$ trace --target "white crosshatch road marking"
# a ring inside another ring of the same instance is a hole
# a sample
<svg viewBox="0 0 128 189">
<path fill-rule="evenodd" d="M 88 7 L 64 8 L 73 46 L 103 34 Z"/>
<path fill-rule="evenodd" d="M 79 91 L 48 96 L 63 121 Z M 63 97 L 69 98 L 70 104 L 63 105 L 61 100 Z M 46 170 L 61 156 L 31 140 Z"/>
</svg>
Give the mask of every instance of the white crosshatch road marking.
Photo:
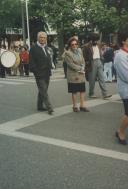
<svg viewBox="0 0 128 189">
<path fill-rule="evenodd" d="M 58 117 L 72 112 L 72 105 L 69 105 L 65 106 L 53 109 L 55 110 L 55 111 L 53 116 L 51 116 L 46 113 L 37 113 L 21 118 L 17 119 L 18 120 L 14 120 L 1 124 L 0 125 L 0 129 L 3 129 L 11 132 L 12 131 L 13 131 L 27 127 L 33 125 L 37 123 Z M 87 106 L 88 107 L 92 107 L 103 104 L 110 102 L 110 100 L 108 101 L 109 100 L 98 99 L 94 99 L 96 100 L 91 100 L 86 102 Z M 111 98 L 111 100 L 115 98 L 119 98 L 119 96 L 115 95 Z M 43 116 L 41 115 L 43 114 Z"/>
<path fill-rule="evenodd" d="M 39 122 L 40 122 L 58 117 L 62 115 L 67 114 L 72 112 L 71 107 L 71 105 L 67 106 L 61 107 L 60 108 L 56 108 L 55 111 L 56 112 L 54 116 L 50 116 L 44 113 L 42 117 L 42 113 L 35 114 L 25 117 L 15 120 L 1 124 L 0 125 L 0 134 L 13 137 L 31 141 L 35 142 L 39 142 L 43 143 L 60 147 L 65 148 L 72 150 L 80 151 L 81 152 L 85 152 L 105 157 L 112 158 L 118 160 L 128 161 L 128 154 L 106 149 L 88 145 L 80 144 L 72 142 L 47 137 L 36 135 L 25 133 L 18 131 L 19 129 L 33 125 Z M 113 95 L 110 100 L 101 100 L 103 99 L 92 100 L 87 102 L 87 106 L 90 107 L 96 106 L 98 105 L 107 103 L 111 101 L 115 101 L 120 99 L 121 98 L 117 95 Z"/>
<path fill-rule="evenodd" d="M 5 131 L 0 131 L 0 135 L 1 134 L 14 137 L 17 138 L 19 138 L 35 142 L 39 142 L 47 144 L 52 145 L 69 149 L 78 151 L 85 152 L 92 154 L 98 155 L 101 156 L 115 159 L 120 160 L 128 161 L 128 155 L 127 153 L 123 153 L 112 150 L 110 150 L 102 148 L 92 146 L 88 145 L 80 144 L 72 142 L 70 142 L 53 138 L 45 137 L 37 135 L 29 134 L 24 133 L 15 131 L 11 132 Z"/>
<path fill-rule="evenodd" d="M 0 84 L 4 84 L 13 85 L 22 85 L 24 83 L 20 82 L 8 81 L 4 80 L 0 80 Z"/>
</svg>

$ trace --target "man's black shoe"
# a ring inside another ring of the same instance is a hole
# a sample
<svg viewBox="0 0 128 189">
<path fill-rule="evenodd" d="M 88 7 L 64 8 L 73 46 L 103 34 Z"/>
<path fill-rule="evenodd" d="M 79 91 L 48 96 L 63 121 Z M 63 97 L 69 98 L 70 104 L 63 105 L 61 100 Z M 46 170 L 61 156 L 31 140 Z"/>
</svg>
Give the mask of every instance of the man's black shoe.
<svg viewBox="0 0 128 189">
<path fill-rule="evenodd" d="M 39 108 L 36 110 L 43 112 L 43 111 L 47 111 L 47 109 L 45 108 Z"/>
</svg>

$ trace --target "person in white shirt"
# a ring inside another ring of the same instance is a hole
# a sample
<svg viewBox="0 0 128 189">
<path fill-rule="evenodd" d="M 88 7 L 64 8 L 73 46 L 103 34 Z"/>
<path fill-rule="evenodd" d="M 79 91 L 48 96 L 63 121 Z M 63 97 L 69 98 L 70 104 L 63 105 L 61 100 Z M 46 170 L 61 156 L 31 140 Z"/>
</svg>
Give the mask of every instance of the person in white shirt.
<svg viewBox="0 0 128 189">
<path fill-rule="evenodd" d="M 89 97 L 92 98 L 96 98 L 94 91 L 95 87 L 95 83 L 96 79 L 98 79 L 99 85 L 102 93 L 103 99 L 106 99 L 112 96 L 112 95 L 107 94 L 107 91 L 104 78 L 103 70 L 103 66 L 101 60 L 100 54 L 100 50 L 98 45 L 97 42 L 99 39 L 99 35 L 93 34 L 88 38 L 88 43 L 83 46 L 83 54 L 85 61 L 85 63 L 86 67 L 89 67 L 88 77 L 89 85 Z M 84 69 L 86 70 L 86 68 Z"/>
</svg>

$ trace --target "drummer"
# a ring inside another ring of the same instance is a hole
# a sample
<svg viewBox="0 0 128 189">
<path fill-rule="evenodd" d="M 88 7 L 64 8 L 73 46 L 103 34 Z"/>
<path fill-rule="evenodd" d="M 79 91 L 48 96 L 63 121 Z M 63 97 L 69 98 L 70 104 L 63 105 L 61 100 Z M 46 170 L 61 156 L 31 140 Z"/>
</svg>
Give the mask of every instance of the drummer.
<svg viewBox="0 0 128 189">
<path fill-rule="evenodd" d="M 6 69 L 1 63 L 0 61 L 0 76 L 1 78 L 5 78 L 6 76 Z M 5 45 L 1 45 L 0 50 L 0 57 L 2 53 L 6 50 L 6 46 Z"/>
<path fill-rule="evenodd" d="M 13 51 L 16 57 L 16 61 L 14 65 L 11 70 L 12 70 L 12 75 L 15 76 L 17 75 L 20 62 L 19 49 L 19 47 L 18 46 L 14 46 L 14 47 Z"/>
</svg>

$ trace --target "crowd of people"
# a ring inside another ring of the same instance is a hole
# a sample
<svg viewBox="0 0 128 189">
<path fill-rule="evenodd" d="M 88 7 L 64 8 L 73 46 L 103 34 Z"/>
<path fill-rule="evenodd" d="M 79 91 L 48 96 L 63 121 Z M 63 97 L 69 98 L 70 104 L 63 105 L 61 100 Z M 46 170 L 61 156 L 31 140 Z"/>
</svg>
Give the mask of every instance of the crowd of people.
<svg viewBox="0 0 128 189">
<path fill-rule="evenodd" d="M 11 67 L 7 67 L 2 64 L 0 60 L 0 76 L 1 78 L 5 78 L 7 76 L 5 75 L 14 76 L 20 75 L 18 76 L 24 76 L 29 77 L 30 70 L 29 67 L 29 50 L 30 50 L 27 45 L 22 46 L 20 45 L 15 45 L 10 47 L 10 49 L 8 49 L 3 43 L 0 48 L 0 57 L 4 51 L 8 50 L 14 53 L 16 58 L 15 64 Z M 47 44 L 48 51 L 50 55 L 52 63 L 52 67 L 56 68 L 57 60 L 57 50 L 53 45 L 49 44 L 48 46 Z"/>
<path fill-rule="evenodd" d="M 101 91 L 103 99 L 109 99 L 112 95 L 107 93 L 106 86 L 106 82 L 112 82 L 114 76 L 114 81 L 117 80 L 118 91 L 123 102 L 124 106 L 124 115 L 122 119 L 121 126 L 115 133 L 116 136 L 120 144 L 126 145 L 127 143 L 126 136 L 125 132 L 128 127 L 128 32 L 121 32 L 118 36 L 119 46 L 117 45 L 112 46 L 111 44 L 98 44 L 99 36 L 95 35 L 89 36 L 82 48 L 79 48 L 77 39 L 73 37 L 69 39 L 68 45 L 64 51 L 63 56 L 63 63 L 65 78 L 67 78 L 68 86 L 68 93 L 72 93 L 72 97 L 73 111 L 76 112 L 81 111 L 90 112 L 85 106 L 85 83 L 84 76 L 89 83 L 89 98 L 96 98 L 95 91 L 95 81 L 98 81 Z M 78 109 L 76 101 L 76 97 L 79 92 L 80 96 L 80 108 Z"/>
<path fill-rule="evenodd" d="M 128 127 L 128 32 L 124 33 L 125 32 L 118 34 L 118 38 L 120 49 L 118 45 L 113 46 L 107 43 L 99 44 L 99 37 L 97 34 L 93 34 L 85 40 L 87 41 L 80 49 L 78 37 L 74 36 L 69 39 L 69 40 L 62 56 L 63 58 L 63 64 L 65 76 L 67 79 L 67 91 L 71 94 L 72 108 L 74 113 L 81 112 L 90 112 L 86 106 L 85 96 L 86 88 L 86 79 L 89 84 L 89 98 L 97 98 L 95 94 L 95 82 L 98 82 L 104 100 L 109 98 L 113 95 L 107 93 L 106 82 L 112 82 L 113 78 L 117 81 L 118 91 L 120 95 L 124 105 L 124 115 L 122 119 L 122 124 L 120 128 L 114 133 L 118 139 L 119 143 L 123 144 L 123 145 L 127 144 L 125 132 Z M 38 90 L 37 105 L 37 111 L 48 111 L 48 114 L 52 115 L 54 111 L 48 94 L 48 90 L 50 79 L 51 74 L 51 70 L 53 67 L 53 55 L 49 48 L 47 44 L 47 33 L 40 31 L 37 35 L 37 42 L 31 47 L 29 52 L 24 46 L 19 49 L 18 47 L 14 47 L 13 51 L 16 56 L 16 62 L 14 66 L 9 70 L 3 68 L 1 63 L 1 76 L 5 78 L 5 72 L 16 75 L 19 70 L 20 76 L 29 76 L 29 71 L 33 72 L 36 82 Z M 77 97 L 79 95 L 80 106 L 78 108 Z"/>
<path fill-rule="evenodd" d="M 103 43 L 97 43 L 98 46 L 100 51 L 100 59 L 103 66 L 103 69 L 104 79 L 106 83 L 116 82 L 117 80 L 116 75 L 116 71 L 114 67 L 114 59 L 115 55 L 118 51 L 119 49 L 119 45 L 115 44 L 102 42 Z M 62 55 L 63 62 L 63 66 L 65 78 L 67 77 L 67 66 L 64 56 L 65 58 L 65 53 L 68 48 L 67 44 L 66 47 L 65 46 L 64 51 Z M 87 47 L 89 48 L 90 44 L 91 46 L 92 41 L 89 36 L 86 40 L 85 44 L 81 45 L 81 48 L 85 54 Z M 88 81 L 88 73 L 86 70 L 86 78 Z M 90 65 L 92 64 L 88 64 L 87 69 L 91 69 Z M 88 54 L 88 51 L 86 56 L 90 56 L 90 54 Z M 95 43 L 94 41 L 93 44 Z M 89 41 L 90 39 L 90 43 Z"/>
<path fill-rule="evenodd" d="M 0 64 L 0 77 L 4 78 L 7 76 L 5 75 L 14 76 L 18 75 L 23 76 L 29 76 L 29 54 L 28 47 L 26 46 L 14 46 L 12 47 L 11 47 L 10 51 L 14 53 L 16 58 L 15 64 L 11 67 L 9 67 L 9 68 L 5 66 L 1 63 Z M 6 51 L 6 48 L 3 44 L 0 49 L 0 51 Z M 2 53 L 1 54 L 2 56 Z"/>
</svg>

